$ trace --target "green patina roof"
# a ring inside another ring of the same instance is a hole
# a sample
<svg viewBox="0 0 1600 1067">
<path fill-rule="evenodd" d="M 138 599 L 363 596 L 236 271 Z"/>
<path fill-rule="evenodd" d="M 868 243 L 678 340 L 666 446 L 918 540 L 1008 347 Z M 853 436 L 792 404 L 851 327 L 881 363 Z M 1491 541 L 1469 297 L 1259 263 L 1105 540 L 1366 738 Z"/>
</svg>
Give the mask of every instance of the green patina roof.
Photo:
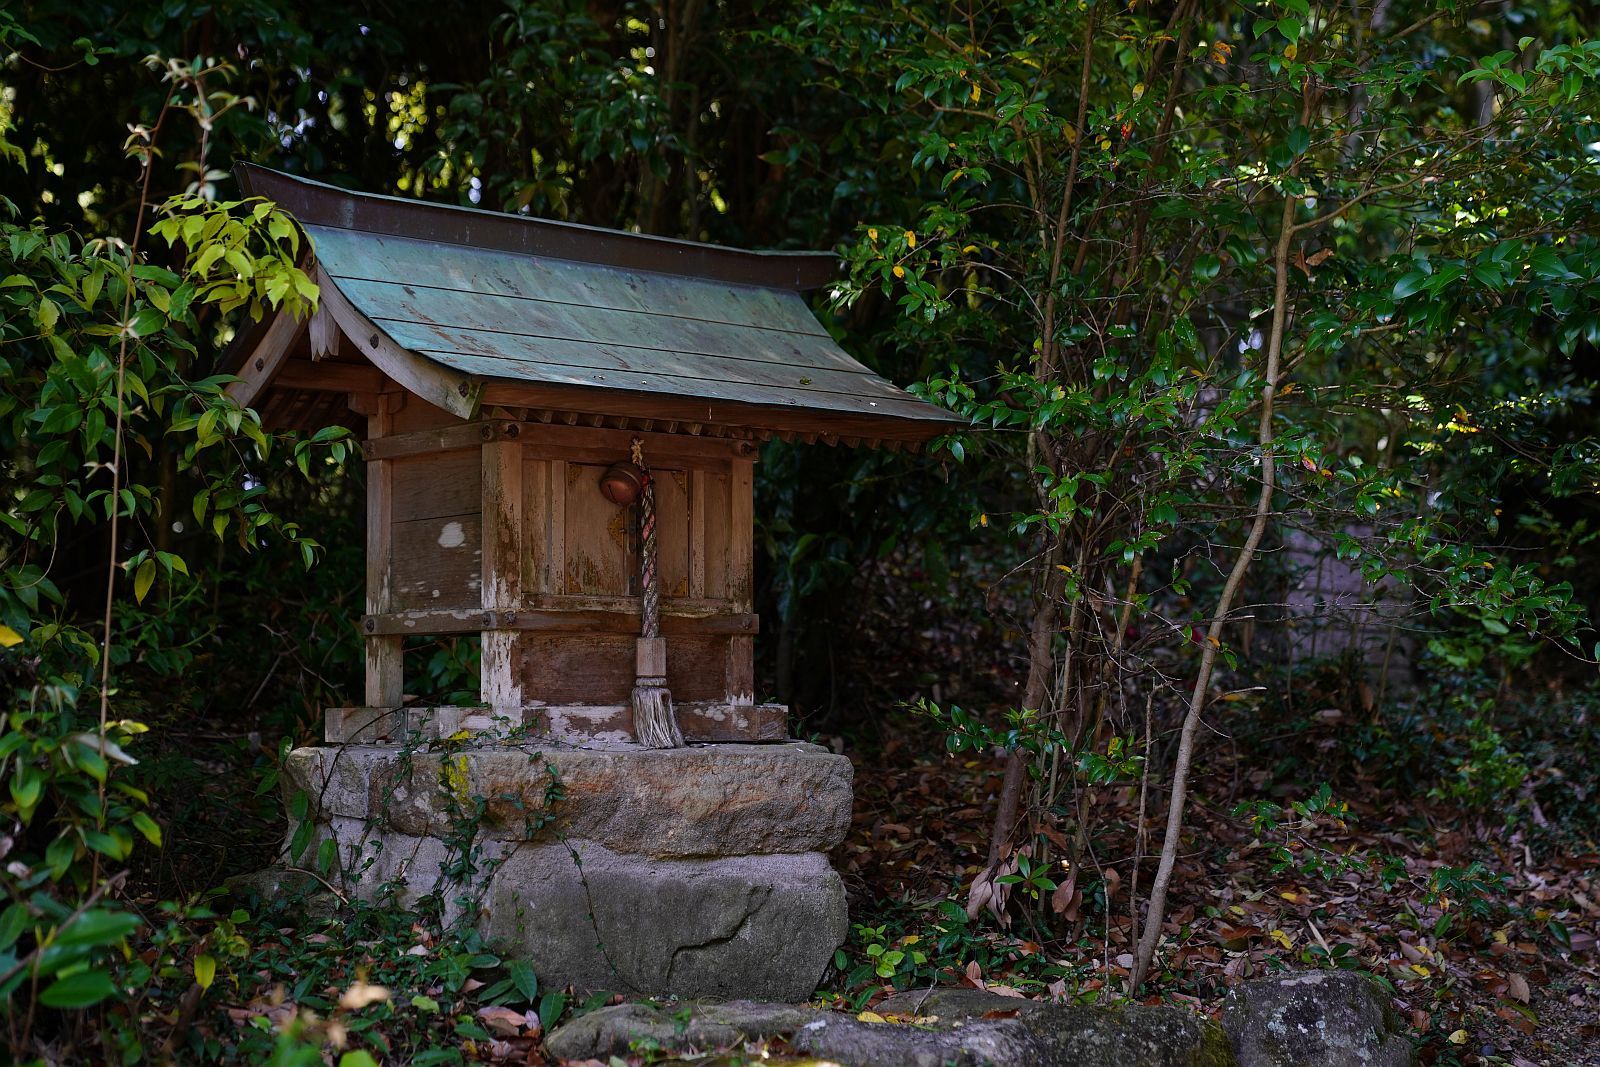
<svg viewBox="0 0 1600 1067">
<path fill-rule="evenodd" d="M 350 303 L 398 346 L 477 381 L 522 383 L 570 391 L 576 408 L 603 410 L 607 393 L 708 401 L 729 421 L 759 429 L 774 425 L 773 412 L 788 412 L 783 429 L 793 430 L 795 412 L 816 412 L 823 432 L 836 420 L 845 434 L 921 440 L 960 426 L 964 420 L 908 394 L 847 355 L 819 324 L 799 292 L 825 284 L 837 265 L 828 253 L 758 253 L 345 191 L 248 166 L 240 175 L 249 192 L 276 200 L 306 227 L 321 269 Z"/>
</svg>

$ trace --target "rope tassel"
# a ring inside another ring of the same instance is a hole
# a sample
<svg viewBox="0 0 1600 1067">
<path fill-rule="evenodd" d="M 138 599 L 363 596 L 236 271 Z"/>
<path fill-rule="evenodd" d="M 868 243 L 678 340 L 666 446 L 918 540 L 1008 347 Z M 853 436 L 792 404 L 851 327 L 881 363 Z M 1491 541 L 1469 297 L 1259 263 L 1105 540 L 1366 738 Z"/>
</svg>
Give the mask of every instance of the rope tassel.
<svg viewBox="0 0 1600 1067">
<path fill-rule="evenodd" d="M 666 685 L 666 645 L 660 633 L 656 519 L 654 477 L 644 461 L 641 440 L 632 441 L 632 462 L 641 472 L 640 501 L 640 571 L 643 607 L 641 635 L 636 643 L 636 682 L 631 695 L 634 735 L 639 744 L 652 748 L 673 748 L 686 746 L 673 710 L 671 695 Z"/>
</svg>

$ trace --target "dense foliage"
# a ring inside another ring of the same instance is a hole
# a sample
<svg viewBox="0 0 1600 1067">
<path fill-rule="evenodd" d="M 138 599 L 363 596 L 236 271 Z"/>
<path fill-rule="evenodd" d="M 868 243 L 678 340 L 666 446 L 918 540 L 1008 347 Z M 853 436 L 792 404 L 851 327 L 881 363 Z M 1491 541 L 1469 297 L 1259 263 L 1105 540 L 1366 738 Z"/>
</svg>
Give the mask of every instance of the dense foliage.
<svg viewBox="0 0 1600 1067">
<path fill-rule="evenodd" d="M 107 1040 L 133 1057 L 174 1041 L 219 1056 L 190 1026 L 213 985 L 292 970 L 297 1003 L 332 976 L 339 951 L 294 944 L 207 896 L 224 877 L 270 860 L 283 827 L 272 793 L 276 755 L 358 684 L 359 478 L 344 430 L 276 437 L 224 395 L 218 353 L 266 307 L 313 308 L 301 234 L 272 204 L 236 200 L 227 164 L 243 158 L 359 188 L 753 247 L 840 247 L 849 269 L 817 309 L 848 350 L 975 422 L 922 457 L 768 446 L 758 497 L 764 687 L 815 729 L 884 751 L 936 732 L 968 768 L 1003 759 L 1003 781 L 963 811 L 975 856 L 942 887 L 936 954 L 864 915 L 834 983 L 843 996 L 934 975 L 964 955 L 1001 967 L 1007 927 L 1024 928 L 1059 961 L 1024 976 L 1060 989 L 1137 989 L 1176 940 L 1166 904 L 1212 728 L 1243 744 L 1253 789 L 1229 793 L 1233 823 L 1302 879 L 1360 877 L 1393 888 L 1393 855 L 1306 847 L 1308 828 L 1344 823 L 1348 791 L 1393 790 L 1538 830 L 1573 850 L 1593 839 L 1595 535 L 1595 361 L 1600 338 L 1599 42 L 1583 5 L 1213 3 L 528 0 L 356 6 L 279 0 L 30 0 L 0 13 L 0 684 L 4 684 L 0 986 L 15 1054 L 51 1057 Z M 349 922 L 387 983 L 423 982 L 421 1031 L 368 1045 L 409 1057 L 450 1036 L 472 974 L 501 964 L 460 932 L 364 912 Z M 361 1010 L 324 997 L 321 1022 L 288 1025 L 229 1054 L 319 1057 Z M 1499 884 L 1466 861 L 1416 879 L 1421 908 Z M 441 694 L 473 670 L 468 647 L 414 648 Z M 558 1015 L 566 1006 L 509 971 L 482 999 Z M 1356 607 L 1330 615 L 1306 573 L 1333 568 Z M 1306 739 L 1339 722 L 1332 746 L 1280 751 L 1279 719 Z M 1123 947 L 1090 979 L 1089 921 Z M 439 950 L 409 971 L 412 940 Z"/>
</svg>

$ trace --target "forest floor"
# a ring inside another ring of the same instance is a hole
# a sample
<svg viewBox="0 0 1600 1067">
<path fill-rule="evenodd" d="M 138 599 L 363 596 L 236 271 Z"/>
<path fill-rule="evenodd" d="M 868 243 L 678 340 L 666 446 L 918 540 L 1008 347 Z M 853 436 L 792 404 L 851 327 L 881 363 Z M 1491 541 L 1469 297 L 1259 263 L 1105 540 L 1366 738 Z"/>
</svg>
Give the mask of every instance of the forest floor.
<svg viewBox="0 0 1600 1067">
<path fill-rule="evenodd" d="M 1420 798 L 1375 794 L 1348 801 L 1350 811 L 1311 815 L 1264 837 L 1224 799 L 1248 787 L 1249 772 L 1216 752 L 1202 770 L 1169 909 L 1165 955 L 1149 1002 L 1179 1002 L 1214 1015 L 1230 984 L 1286 968 L 1337 966 L 1369 973 L 1387 984 L 1426 1064 L 1600 1065 L 1600 857 L 1589 842 L 1552 844 L 1557 835 L 1503 827 Z M 927 933 L 939 902 L 959 895 L 985 857 L 985 824 L 1000 783 L 994 761 L 942 755 L 931 745 L 892 738 L 869 760 L 858 760 L 854 828 L 834 859 L 846 876 L 857 922 L 886 922 L 903 937 Z M 1108 788 L 1086 798 L 1098 828 L 1065 909 L 1039 907 L 1040 920 L 964 938 L 968 959 L 949 959 L 944 982 L 1008 985 L 1029 995 L 1121 993 L 1132 961 L 1128 898 L 1133 848 L 1137 790 Z M 1070 850 L 1045 820 L 1040 831 Z M 984 941 L 987 966 L 970 966 Z"/>
</svg>

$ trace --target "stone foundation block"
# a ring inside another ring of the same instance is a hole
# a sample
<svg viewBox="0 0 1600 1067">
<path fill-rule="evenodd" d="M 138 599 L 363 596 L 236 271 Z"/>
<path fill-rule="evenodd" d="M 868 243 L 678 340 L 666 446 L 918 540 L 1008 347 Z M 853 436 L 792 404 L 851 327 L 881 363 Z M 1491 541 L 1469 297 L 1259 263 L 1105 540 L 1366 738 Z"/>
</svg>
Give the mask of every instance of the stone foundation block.
<svg viewBox="0 0 1600 1067">
<path fill-rule="evenodd" d="M 413 837 L 449 835 L 478 797 L 486 806 L 477 833 L 500 840 L 523 840 L 544 829 L 597 842 L 614 852 L 663 857 L 719 856 L 827 851 L 842 841 L 850 821 L 852 771 L 849 761 L 818 746 L 799 742 L 775 745 L 713 745 L 654 751 L 631 745 L 580 748 L 506 745 L 451 752 L 403 752 L 394 746 L 374 745 L 304 748 L 291 752 L 284 773 L 287 794 L 304 789 L 322 815 L 370 820 Z"/>
<path fill-rule="evenodd" d="M 461 848 L 438 838 L 373 830 L 361 821 L 336 816 L 318 830 L 336 838 L 349 892 L 373 900 L 382 886 L 398 887 L 397 903 L 410 908 L 427 893 L 440 896 L 447 919 L 470 918 L 500 952 L 529 961 L 545 987 L 644 995 L 801 1000 L 809 997 L 848 930 L 846 896 L 842 882 L 821 853 L 667 859 L 616 853 L 595 842 L 572 840 L 542 844 L 486 840 L 472 850 L 473 875 L 463 884 L 452 877 L 463 865 Z"/>
<path fill-rule="evenodd" d="M 405 907 L 430 893 L 440 897 L 447 917 L 473 921 L 503 953 L 530 961 L 545 987 L 655 995 L 796 1000 L 808 998 L 847 932 L 846 892 L 822 852 L 842 840 L 850 818 L 850 762 L 812 744 L 722 745 L 659 751 L 634 746 L 570 748 L 501 746 L 437 752 L 404 752 L 392 746 L 364 745 L 296 750 L 288 759 L 284 787 L 290 797 L 305 790 L 318 831 L 302 862 L 328 837 L 337 842 L 340 874 L 349 893 L 372 901 L 389 885 Z"/>
<path fill-rule="evenodd" d="M 575 848 L 582 866 L 563 845 L 518 851 L 497 873 L 487 900 L 485 930 L 494 941 L 530 961 L 543 981 L 591 990 L 796 1001 L 810 996 L 848 930 L 845 890 L 821 853 L 680 860 L 645 859 L 613 853 L 591 842 Z"/>
</svg>

